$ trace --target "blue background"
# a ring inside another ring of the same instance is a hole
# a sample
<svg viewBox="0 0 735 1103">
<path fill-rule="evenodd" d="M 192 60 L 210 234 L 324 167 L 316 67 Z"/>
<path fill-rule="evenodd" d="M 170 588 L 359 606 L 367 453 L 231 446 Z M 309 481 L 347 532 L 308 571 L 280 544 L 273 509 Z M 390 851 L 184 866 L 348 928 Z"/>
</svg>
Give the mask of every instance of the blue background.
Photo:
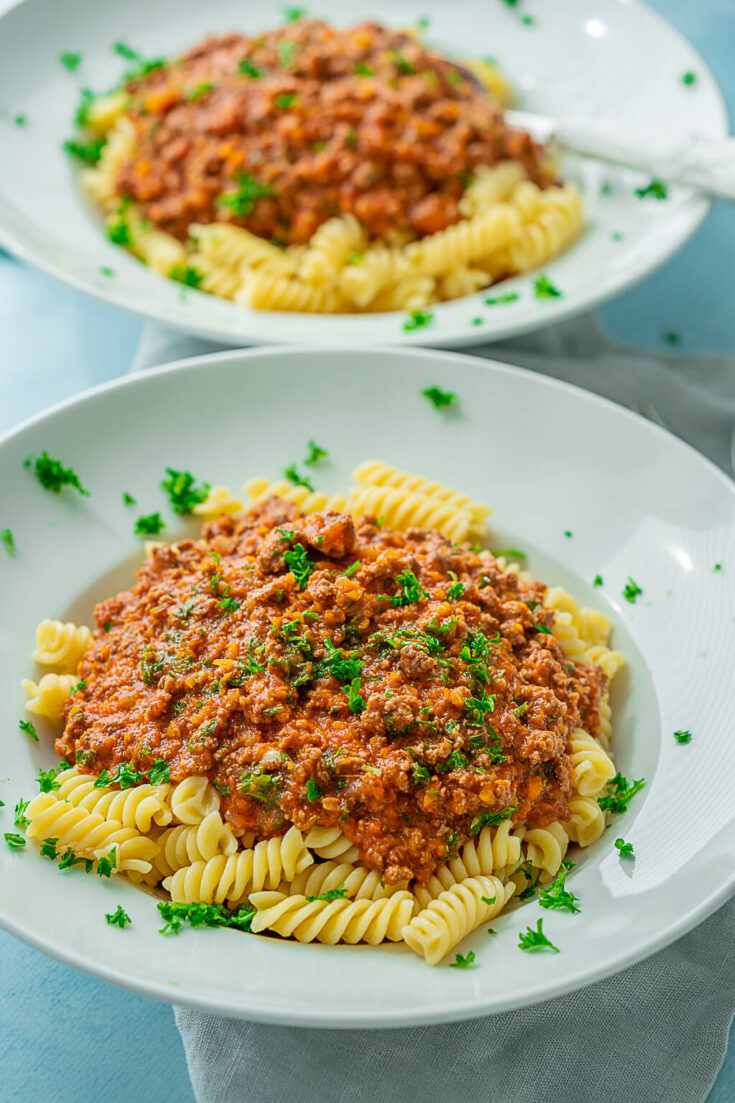
<svg viewBox="0 0 735 1103">
<path fill-rule="evenodd" d="M 4 1103 L 23 1103 L 43 1098 L 53 1103 L 77 1103 L 104 1097 L 107 1103 L 127 1103 L 134 1099 L 194 1103 L 181 1042 L 169 1007 L 116 989 L 55 963 L 0 931 L 0 1100 Z M 98 303 L 0 255 L 0 431 L 70 395 L 126 372 L 136 348 L 142 324 L 134 317 Z M 732 293 L 732 259 L 735 255 L 735 213 L 718 203 L 694 239 L 661 271 L 598 312 L 603 327 L 619 342 L 638 347 L 662 348 L 662 335 L 672 329 L 682 335 L 677 355 L 686 355 L 686 350 L 735 352 L 735 316 Z M 724 91 L 731 118 L 735 115 L 735 40 L 733 0 L 654 0 L 653 6 L 679 27 L 705 57 Z M 728 1103 L 735 1098 L 735 1043 L 731 1038 L 730 1053 L 707 1103 Z"/>
</svg>

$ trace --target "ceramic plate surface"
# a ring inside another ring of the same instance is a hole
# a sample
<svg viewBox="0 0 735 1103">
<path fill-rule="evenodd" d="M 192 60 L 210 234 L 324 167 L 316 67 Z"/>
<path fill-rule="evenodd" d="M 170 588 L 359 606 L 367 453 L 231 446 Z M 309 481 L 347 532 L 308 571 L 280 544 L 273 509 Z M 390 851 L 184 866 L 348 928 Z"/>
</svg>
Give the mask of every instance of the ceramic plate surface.
<svg viewBox="0 0 735 1103">
<path fill-rule="evenodd" d="M 69 136 L 81 86 L 103 92 L 118 82 L 125 64 L 110 49 L 117 40 L 127 41 L 147 57 L 174 55 L 209 33 L 236 29 L 255 31 L 281 23 L 282 3 L 223 0 L 207 5 L 198 0 L 129 0 L 124 4 L 103 4 L 95 0 L 27 0 L 0 19 L 0 124 L 4 153 L 0 192 L 0 241 L 21 257 L 93 295 L 130 310 L 230 344 L 301 342 L 345 345 L 417 343 L 449 348 L 509 336 L 580 312 L 629 287 L 666 260 L 694 233 L 710 204 L 686 190 L 670 189 L 668 200 L 638 199 L 633 190 L 649 182 L 642 175 L 573 159 L 563 169 L 584 191 L 587 227 L 579 242 L 545 269 L 564 297 L 550 300 L 534 298 L 533 276 L 506 281 L 502 288 L 519 292 L 518 302 L 486 307 L 483 293 L 437 307 L 432 325 L 409 334 L 403 331 L 404 314 L 325 316 L 254 312 L 162 279 L 106 240 L 99 217 L 78 191 L 76 170 L 60 147 Z M 703 60 L 673 28 L 643 5 L 629 0 L 554 0 L 553 9 L 539 3 L 533 25 L 523 24 L 520 11 L 497 0 L 390 0 L 318 0 L 308 11 L 343 25 L 373 16 L 395 28 L 414 26 L 418 17 L 429 17 L 428 40 L 449 55 L 494 56 L 517 88 L 521 107 L 564 118 L 610 120 L 673 137 L 695 132 L 716 137 L 727 134 L 727 119 L 720 93 Z M 61 51 L 82 52 L 84 61 L 75 73 L 68 73 L 58 61 Z M 687 71 L 696 72 L 696 83 L 686 86 L 680 78 Z M 16 115 L 26 116 L 26 125 L 12 125 Z"/>
<path fill-rule="evenodd" d="M 531 1003 L 589 983 L 658 950 L 707 916 L 732 892 L 735 881 L 735 833 L 733 800 L 732 671 L 735 667 L 735 496 L 732 485 L 706 460 L 658 427 L 582 390 L 493 362 L 425 350 L 352 351 L 277 349 L 213 355 L 107 384 L 33 419 L 0 440 L 0 527 L 13 530 L 18 553 L 12 558 L 0 547 L 0 729 L 3 733 L 0 823 L 10 832 L 17 798 L 32 796 L 38 770 L 55 764 L 51 725 L 38 724 L 41 741 L 35 744 L 17 730 L 24 703 L 19 681 L 33 670 L 34 625 L 45 616 L 91 623 L 94 602 L 130 585 L 143 555 L 142 540 L 132 533 L 135 515 L 163 509 L 169 540 L 196 532 L 167 511 L 158 483 L 168 465 L 235 489 L 254 473 L 275 477 L 314 439 L 330 450 L 330 460 L 317 470 L 317 486 L 332 492 L 347 487 L 353 466 L 378 455 L 401 468 L 426 474 L 492 505 L 490 546 L 523 548 L 535 577 L 565 586 L 584 604 L 599 606 L 614 620 L 613 643 L 629 660 L 613 688 L 615 763 L 627 777 L 646 778 L 646 788 L 597 844 L 580 854 L 570 885 L 581 900 L 581 915 L 542 912 L 534 901 L 493 921 L 494 939 L 482 928 L 462 946 L 476 951 L 479 966 L 469 971 L 428 967 L 407 948 L 303 945 L 226 930 L 187 931 L 163 939 L 154 899 L 130 884 L 58 869 L 31 845 L 18 854 L 0 843 L 0 919 L 8 930 L 75 967 L 158 998 L 266 1021 L 340 1027 L 402 1025 L 475 1016 Z M 22 461 L 43 449 L 75 467 L 92 496 L 44 492 Z M 525 954 L 518 949 L 518 932 L 542 916 L 559 955 Z M 458 411 L 439 414 L 418 392 L 434 382 L 459 393 Z M 103 916 L 121 902 L 134 922 L 125 932 L 107 925 Z M 619 835 L 634 844 L 636 862 L 621 862 L 612 842 Z M 644 591 L 634 605 L 621 597 L 629 575 Z M 672 736 L 676 729 L 690 729 L 693 741 L 681 747 Z M 136 511 L 122 506 L 123 490 L 138 498 Z"/>
</svg>

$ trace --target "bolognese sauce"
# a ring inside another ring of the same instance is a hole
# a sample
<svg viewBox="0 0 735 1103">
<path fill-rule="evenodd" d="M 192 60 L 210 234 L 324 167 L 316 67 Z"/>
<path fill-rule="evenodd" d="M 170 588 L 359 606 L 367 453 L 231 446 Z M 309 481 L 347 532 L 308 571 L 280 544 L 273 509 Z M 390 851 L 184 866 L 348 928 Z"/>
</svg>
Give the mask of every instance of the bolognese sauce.
<svg viewBox="0 0 735 1103">
<path fill-rule="evenodd" d="M 375 22 L 340 30 L 316 20 L 303 20 L 253 38 L 234 33 L 209 38 L 173 62 L 159 65 L 125 86 L 130 98 L 127 113 L 136 133 L 135 155 L 120 168 L 115 184 L 119 195 L 136 200 L 145 219 L 166 232 L 184 240 L 192 223 L 231 222 L 278 244 L 305 244 L 324 221 L 338 214 L 353 214 L 372 237 L 396 231 L 411 238 L 438 232 L 459 219 L 458 203 L 476 168 L 514 158 L 523 164 L 529 179 L 543 187 L 554 180 L 543 150 L 527 133 L 506 126 L 500 108 L 466 70 L 436 53 L 407 33 L 388 31 Z"/>
<path fill-rule="evenodd" d="M 172 782 L 193 775 L 208 776 L 221 795 L 223 813 L 235 828 L 269 838 L 289 827 L 337 826 L 358 846 L 361 859 L 391 882 L 414 876 L 421 881 L 483 825 L 523 819 L 538 826 L 568 817 L 573 778 L 567 738 L 577 726 L 596 736 L 607 678 L 598 666 L 570 662 L 551 632 L 554 613 L 542 605 L 544 584 L 520 580 L 488 553 L 453 545 L 434 530 L 390 531 L 374 521 L 327 511 L 304 517 L 290 503 L 274 498 L 248 512 L 206 524 L 201 539 L 157 548 L 138 573 L 137 585 L 96 607 L 97 632 L 79 667 L 80 686 L 71 698 L 57 751 L 97 775 L 122 763 L 145 773 L 158 758 L 168 762 Z"/>
</svg>

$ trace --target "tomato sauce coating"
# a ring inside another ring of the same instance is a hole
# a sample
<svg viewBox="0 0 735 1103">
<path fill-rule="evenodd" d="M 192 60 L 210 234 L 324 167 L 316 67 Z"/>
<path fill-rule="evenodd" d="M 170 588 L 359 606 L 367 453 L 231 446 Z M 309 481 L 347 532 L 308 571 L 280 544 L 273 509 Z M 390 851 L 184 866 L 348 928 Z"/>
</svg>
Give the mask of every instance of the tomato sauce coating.
<svg viewBox="0 0 735 1103">
<path fill-rule="evenodd" d="M 531 179 L 543 186 L 554 180 L 543 150 L 527 133 L 506 127 L 500 109 L 468 73 L 405 33 L 388 31 L 373 22 L 341 30 L 318 21 L 302 20 L 251 39 L 234 33 L 207 39 L 180 58 L 126 84 L 137 143 L 135 157 L 121 168 L 116 181 L 117 192 L 138 202 L 146 219 L 183 240 L 191 223 L 233 222 L 264 238 L 283 243 L 306 243 L 321 223 L 334 215 L 352 213 L 373 236 L 398 230 L 411 237 L 434 233 L 459 220 L 458 202 L 476 167 L 514 158 L 522 163 Z"/>
<path fill-rule="evenodd" d="M 58 752 L 94 774 L 124 761 L 146 774 L 157 757 L 169 762 L 171 781 L 206 774 L 222 795 L 223 812 L 234 827 L 268 837 L 294 824 L 304 831 L 314 824 L 337 825 L 359 847 L 362 860 L 392 882 L 413 876 L 423 880 L 483 823 L 524 819 L 539 825 L 568 817 L 573 778 L 567 737 L 575 726 L 599 734 L 599 705 L 608 681 L 599 666 L 571 663 L 549 631 L 555 613 L 540 605 L 545 587 L 500 570 L 492 555 L 454 546 L 436 532 L 415 529 L 400 533 L 329 511 L 301 518 L 290 504 L 275 498 L 249 512 L 205 525 L 202 540 L 159 547 L 140 569 L 136 586 L 96 607 L 97 632 L 78 669 L 85 684 L 70 699 Z"/>
</svg>

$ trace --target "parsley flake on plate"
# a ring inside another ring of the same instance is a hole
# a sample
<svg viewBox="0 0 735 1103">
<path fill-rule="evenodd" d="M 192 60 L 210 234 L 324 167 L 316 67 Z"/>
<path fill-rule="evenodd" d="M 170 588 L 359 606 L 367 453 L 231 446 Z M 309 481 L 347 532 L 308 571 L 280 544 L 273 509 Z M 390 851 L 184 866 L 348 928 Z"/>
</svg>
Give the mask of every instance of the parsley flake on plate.
<svg viewBox="0 0 735 1103">
<path fill-rule="evenodd" d="M 306 895 L 306 900 L 310 902 L 317 901 L 331 902 L 331 901 L 345 898 L 347 893 L 345 886 L 343 884 L 338 887 L 315 896 Z"/>
<path fill-rule="evenodd" d="M 59 55 L 59 60 L 62 66 L 69 72 L 74 72 L 78 68 L 82 61 L 82 54 L 74 52 L 64 52 Z"/>
<path fill-rule="evenodd" d="M 25 812 L 31 800 L 24 800 L 19 797 L 14 809 L 14 826 L 15 826 L 22 830 L 29 825 L 31 821 L 26 817 Z"/>
<path fill-rule="evenodd" d="M 598 574 L 594 577 L 592 585 L 596 587 L 601 587 L 603 584 L 603 580 L 602 575 Z"/>
<path fill-rule="evenodd" d="M 683 73 L 681 77 L 681 81 L 685 86 L 690 86 L 696 83 L 697 77 L 695 71 L 688 71 Z"/>
<path fill-rule="evenodd" d="M 9 527 L 0 531 L 0 540 L 9 555 L 14 556 L 16 548 L 13 534 Z"/>
<path fill-rule="evenodd" d="M 535 931 L 530 925 L 525 932 L 519 932 L 519 941 L 518 945 L 521 950 L 530 952 L 543 951 L 550 951 L 556 953 L 560 953 L 559 948 L 554 945 L 543 932 L 542 926 L 543 920 L 539 917 Z"/>
<path fill-rule="evenodd" d="M 495 305 L 508 304 L 519 300 L 520 296 L 518 292 L 509 292 L 494 296 L 489 296 L 484 299 L 484 304 L 490 306 Z"/>
<path fill-rule="evenodd" d="M 160 486 L 168 496 L 172 509 L 177 513 L 183 515 L 191 514 L 194 507 L 206 499 L 210 489 L 210 484 L 206 482 L 197 485 L 195 478 L 189 471 L 180 471 L 167 467 L 166 472 L 167 477 L 161 481 Z"/>
<path fill-rule="evenodd" d="M 656 178 L 652 178 L 646 187 L 636 188 L 634 193 L 637 197 L 642 198 L 650 197 L 659 200 L 663 200 L 667 198 L 668 194 L 667 185 L 661 180 Z"/>
<path fill-rule="evenodd" d="M 122 906 L 118 905 L 114 913 L 105 913 L 105 917 L 108 925 L 118 926 L 120 929 L 124 929 L 126 926 L 131 924 L 132 920 Z"/>
<path fill-rule="evenodd" d="M 297 21 L 304 17 L 308 12 L 305 8 L 294 6 L 288 6 L 283 9 L 283 18 L 286 23 L 292 23 Z"/>
<path fill-rule="evenodd" d="M 68 155 L 76 158 L 86 164 L 91 165 L 97 165 L 107 144 L 107 137 L 96 137 L 88 140 L 72 139 L 68 139 L 63 142 L 62 148 Z"/>
<path fill-rule="evenodd" d="M 544 273 L 535 279 L 534 284 L 534 291 L 535 297 L 540 299 L 547 298 L 558 298 L 562 297 L 562 293 L 554 286 Z"/>
<path fill-rule="evenodd" d="M 169 901 L 160 901 L 157 906 L 160 913 L 165 922 L 165 926 L 159 930 L 160 934 L 166 935 L 171 934 L 178 935 L 183 923 L 188 923 L 192 928 L 211 927 L 229 927 L 248 932 L 256 909 L 243 904 L 236 912 L 220 904 L 190 903 L 177 903 Z"/>
<path fill-rule="evenodd" d="M 30 737 L 36 742 L 39 742 L 39 738 L 36 729 L 32 722 L 20 719 L 18 723 L 19 729 Z"/>
<path fill-rule="evenodd" d="M 199 289 L 203 279 L 203 275 L 195 267 L 187 265 L 175 265 L 168 271 L 169 278 L 193 289 Z"/>
<path fill-rule="evenodd" d="M 404 320 L 403 325 L 404 332 L 412 332 L 429 326 L 433 320 L 434 316 L 432 311 L 417 308 L 409 312 L 408 318 Z"/>
<path fill-rule="evenodd" d="M 450 967 L 464 969 L 472 967 L 475 963 L 476 956 L 474 951 L 470 951 L 465 956 L 457 952 L 455 956 L 455 962 L 450 963 Z"/>
<path fill-rule="evenodd" d="M 617 838 L 614 843 L 615 846 L 619 853 L 621 859 L 634 859 L 635 857 L 633 843 L 625 842 L 623 838 Z"/>
<path fill-rule="evenodd" d="M 54 493 L 60 493 L 63 486 L 70 486 L 84 496 L 89 496 L 89 492 L 82 485 L 78 475 L 73 468 L 63 466 L 60 460 L 51 458 L 45 449 L 39 457 L 28 456 L 22 465 L 26 468 L 31 468 L 42 487 Z"/>
<path fill-rule="evenodd" d="M 47 771 L 40 771 L 37 780 L 40 792 L 47 793 L 60 788 L 60 783 L 57 779 L 57 773 L 61 772 L 62 767 L 58 771 L 52 767 Z"/>
<path fill-rule="evenodd" d="M 677 730 L 672 734 L 679 745 L 685 745 L 691 742 L 692 738 L 692 733 L 688 730 Z"/>
<path fill-rule="evenodd" d="M 297 486 L 302 486 L 306 488 L 311 492 L 314 492 L 314 487 L 309 478 L 306 476 L 301 475 L 296 464 L 292 463 L 283 470 L 284 477 Z"/>
<path fill-rule="evenodd" d="M 138 517 L 134 526 L 134 533 L 138 535 L 157 535 L 166 527 L 160 512 L 156 511 L 149 514 Z"/>
<path fill-rule="evenodd" d="M 107 854 L 100 856 L 97 862 L 97 871 L 98 875 L 109 879 L 113 870 L 117 864 L 117 852 L 114 846 Z"/>
<path fill-rule="evenodd" d="M 436 410 L 452 405 L 456 402 L 457 396 L 455 392 L 444 390 L 435 384 L 426 388 L 422 389 L 420 393 L 429 400 Z"/>
<path fill-rule="evenodd" d="M 619 771 L 612 780 L 608 782 L 602 796 L 598 797 L 598 804 L 601 809 L 613 813 L 620 813 L 625 812 L 632 798 L 645 787 L 646 782 L 642 778 L 629 782 Z"/>
<path fill-rule="evenodd" d="M 556 876 L 549 886 L 539 894 L 539 903 L 542 908 L 567 911 L 573 914 L 579 914 L 581 910 L 579 906 L 579 898 L 565 887 L 565 881 L 569 866 L 563 862 Z"/>
<path fill-rule="evenodd" d="M 20 850 L 25 847 L 26 841 L 24 837 L 16 833 L 4 832 L 4 838 L 7 845 L 11 850 Z"/>
<path fill-rule="evenodd" d="M 629 576 L 626 584 L 623 589 L 622 595 L 630 604 L 635 604 L 637 597 L 641 595 L 643 592 L 639 585 Z"/>
<path fill-rule="evenodd" d="M 326 449 L 321 447 L 312 440 L 309 440 L 307 444 L 308 454 L 304 461 L 304 465 L 312 466 L 320 460 L 329 456 L 329 451 Z"/>
<path fill-rule="evenodd" d="M 40 848 L 40 854 L 43 856 L 55 861 L 58 855 L 57 854 L 58 838 L 45 838 L 42 842 Z"/>
</svg>

